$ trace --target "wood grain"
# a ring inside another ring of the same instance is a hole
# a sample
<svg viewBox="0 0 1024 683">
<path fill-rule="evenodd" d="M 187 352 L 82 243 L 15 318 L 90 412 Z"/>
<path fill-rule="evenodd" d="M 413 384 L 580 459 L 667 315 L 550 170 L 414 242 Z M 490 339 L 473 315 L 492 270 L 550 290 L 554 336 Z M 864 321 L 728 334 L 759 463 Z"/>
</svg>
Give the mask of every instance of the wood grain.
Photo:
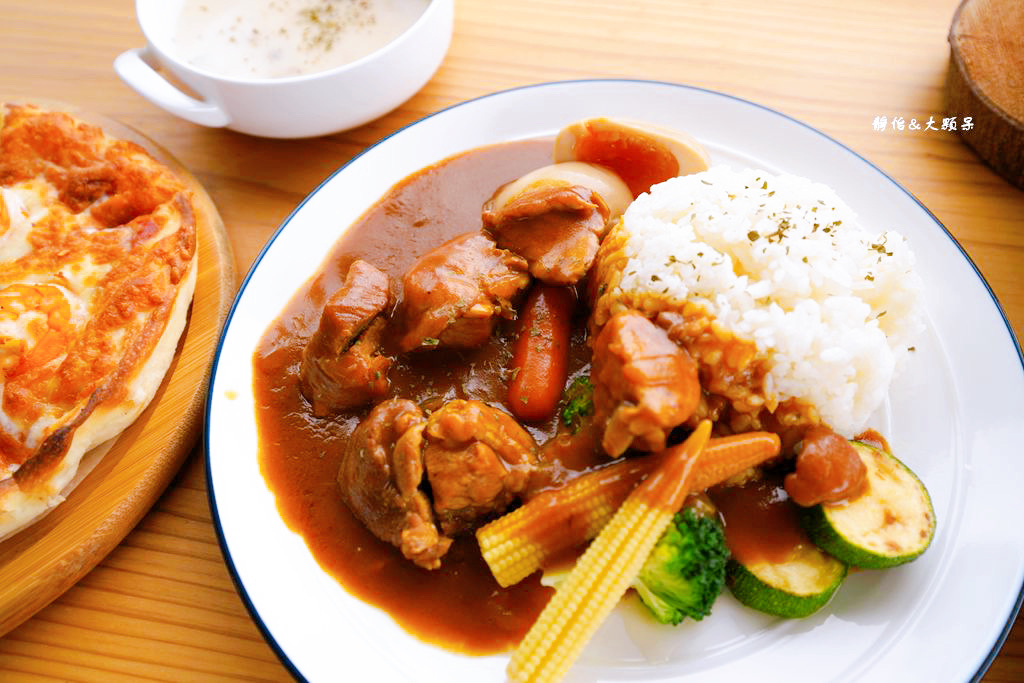
<svg viewBox="0 0 1024 683">
<path fill-rule="evenodd" d="M 958 117 L 971 116 L 974 125 L 971 131 L 962 131 L 965 141 L 995 170 L 1017 187 L 1024 188 L 1024 39 L 1024 5 L 1016 0 L 964 0 L 955 14 L 949 37 L 951 56 L 946 84 L 947 110 Z"/>
<path fill-rule="evenodd" d="M 71 101 L 131 124 L 174 153 L 204 184 L 220 211 L 232 243 L 239 272 L 244 273 L 281 220 L 332 171 L 379 138 L 438 109 L 497 90 L 550 80 L 601 77 L 639 78 L 680 82 L 718 90 L 762 103 L 817 127 L 875 163 L 918 197 L 957 238 L 990 282 L 1019 337 L 1024 327 L 1024 195 L 983 164 L 958 135 L 943 131 L 874 130 L 875 117 L 941 121 L 949 49 L 946 39 L 958 0 L 779 0 L 775 2 L 691 0 L 457 0 L 455 37 L 445 63 L 423 90 L 388 116 L 349 132 L 313 140 L 286 141 L 263 140 L 187 124 L 149 105 L 117 80 L 110 65 L 119 51 L 144 44 L 129 3 L 122 0 L 81 0 L 77 2 L 0 0 L 0 90 Z M 60 599 L 0 640 L 0 680 L 289 680 L 289 676 L 248 616 L 220 556 L 206 501 L 202 454 L 196 450 L 163 497 L 116 549 Z M 1024 681 L 1024 628 L 1018 619 L 1014 632 L 984 679 L 993 682 Z"/>
</svg>

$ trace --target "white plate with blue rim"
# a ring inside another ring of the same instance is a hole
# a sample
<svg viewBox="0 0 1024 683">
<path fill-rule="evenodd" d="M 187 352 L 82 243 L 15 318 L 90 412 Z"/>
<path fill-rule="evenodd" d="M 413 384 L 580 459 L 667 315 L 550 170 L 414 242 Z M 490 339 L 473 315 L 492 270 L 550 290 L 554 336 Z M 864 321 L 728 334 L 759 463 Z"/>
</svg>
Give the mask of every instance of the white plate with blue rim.
<svg viewBox="0 0 1024 683">
<path fill-rule="evenodd" d="M 341 234 L 395 183 L 429 164 L 483 145 L 546 135 L 579 118 L 606 116 L 644 120 L 685 131 L 706 145 L 713 162 L 797 174 L 828 184 L 855 210 L 864 225 L 900 231 L 908 238 L 926 287 L 927 329 L 872 424 L 929 487 L 939 526 L 932 547 L 919 560 L 895 569 L 851 574 L 829 606 L 803 620 L 780 620 L 748 610 L 724 593 L 707 619 L 674 627 L 658 626 L 627 600 L 601 628 L 569 675 L 571 681 L 777 680 L 789 683 L 857 680 L 962 681 L 980 678 L 1000 648 L 1021 605 L 1024 568 L 1024 468 L 1020 463 L 1020 444 L 1024 443 L 1024 367 L 1020 347 L 991 289 L 948 231 L 911 195 L 869 161 L 813 128 L 755 103 L 699 88 L 648 81 L 599 80 L 542 84 L 489 95 L 449 108 L 396 132 L 339 169 L 298 206 L 270 240 L 243 283 L 222 336 L 209 395 L 206 438 L 210 500 L 224 555 L 252 616 L 290 671 L 305 680 L 486 681 L 503 681 L 508 655 L 467 656 L 430 645 L 402 629 L 387 613 L 352 596 L 318 565 L 302 538 L 284 524 L 259 466 L 251 363 L 257 342 L 297 289 L 321 266 L 321 260 Z"/>
</svg>

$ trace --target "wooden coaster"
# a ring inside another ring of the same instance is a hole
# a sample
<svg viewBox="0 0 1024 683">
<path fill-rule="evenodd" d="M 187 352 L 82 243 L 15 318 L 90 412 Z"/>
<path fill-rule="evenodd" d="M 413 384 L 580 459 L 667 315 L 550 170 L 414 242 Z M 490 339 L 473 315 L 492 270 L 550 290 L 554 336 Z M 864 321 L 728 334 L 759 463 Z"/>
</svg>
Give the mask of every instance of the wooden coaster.
<svg viewBox="0 0 1024 683">
<path fill-rule="evenodd" d="M 959 132 L 963 140 L 996 171 L 1017 187 L 1024 188 L 1024 2 L 1020 0 L 964 0 L 955 14 L 948 39 L 951 47 L 951 57 L 946 83 L 946 112 L 961 121 Z M 963 119 L 970 116 L 972 127 L 964 131 Z"/>
</svg>

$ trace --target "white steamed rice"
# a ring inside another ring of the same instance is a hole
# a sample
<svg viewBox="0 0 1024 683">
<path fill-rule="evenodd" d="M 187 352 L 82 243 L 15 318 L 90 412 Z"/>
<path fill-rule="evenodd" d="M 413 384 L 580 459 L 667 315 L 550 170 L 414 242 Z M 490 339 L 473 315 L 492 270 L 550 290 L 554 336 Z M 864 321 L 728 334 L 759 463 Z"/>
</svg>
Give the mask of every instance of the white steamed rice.
<svg viewBox="0 0 1024 683">
<path fill-rule="evenodd" d="M 848 438 L 865 428 L 869 416 L 883 402 L 892 378 L 923 327 L 922 282 L 913 269 L 915 259 L 905 239 L 895 231 L 873 232 L 859 225 L 855 214 L 829 187 L 798 177 L 718 166 L 702 173 L 675 178 L 659 185 L 637 199 L 624 214 L 624 227 L 630 235 L 621 287 L 626 293 L 702 303 L 719 323 L 735 335 L 754 342 L 770 367 L 764 386 L 767 395 L 782 400 L 793 397 L 815 406 L 823 421 Z"/>
</svg>

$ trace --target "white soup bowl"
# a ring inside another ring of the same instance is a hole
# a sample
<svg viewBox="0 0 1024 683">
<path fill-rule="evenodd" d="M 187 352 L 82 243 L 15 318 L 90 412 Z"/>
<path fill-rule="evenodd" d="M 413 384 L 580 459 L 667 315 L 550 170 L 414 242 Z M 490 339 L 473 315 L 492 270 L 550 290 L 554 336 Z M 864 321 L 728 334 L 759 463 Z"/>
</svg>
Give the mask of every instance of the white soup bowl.
<svg viewBox="0 0 1024 683">
<path fill-rule="evenodd" d="M 260 137 L 295 138 L 324 135 L 353 128 L 391 111 L 418 91 L 434 74 L 448 50 L 453 28 L 454 0 L 431 0 L 422 14 L 407 30 L 379 49 L 346 65 L 305 75 L 276 78 L 240 78 L 221 75 L 186 63 L 173 51 L 172 37 L 183 0 L 136 0 L 137 19 L 147 42 L 147 47 L 128 50 L 117 57 L 113 66 L 124 82 L 154 104 L 186 120 L 209 127 L 223 127 Z M 198 95 L 194 97 L 160 74 L 162 68 Z"/>
</svg>

